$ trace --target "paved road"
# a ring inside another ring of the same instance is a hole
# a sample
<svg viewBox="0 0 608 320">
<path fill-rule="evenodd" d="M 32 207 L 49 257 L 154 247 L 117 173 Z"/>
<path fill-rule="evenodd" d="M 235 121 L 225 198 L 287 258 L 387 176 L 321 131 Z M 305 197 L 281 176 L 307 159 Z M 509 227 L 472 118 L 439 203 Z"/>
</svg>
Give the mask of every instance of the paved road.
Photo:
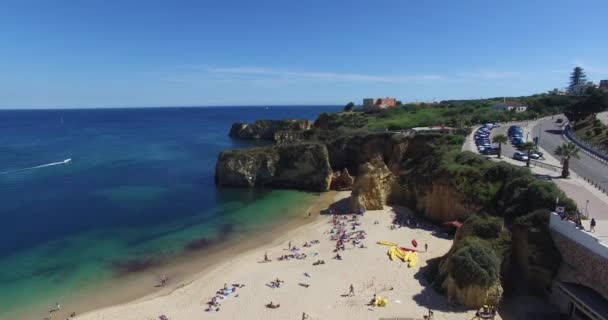
<svg viewBox="0 0 608 320">
<path fill-rule="evenodd" d="M 597 183 L 603 188 L 608 190 L 608 166 L 592 158 L 583 152 L 579 152 L 580 159 L 572 159 L 570 162 L 570 170 L 584 178 L 591 179 Z M 551 118 L 541 121 L 532 128 L 531 131 L 536 137 L 540 131 L 540 145 L 546 152 L 550 152 L 555 157 L 559 159 L 554 153 L 555 149 L 566 140 L 562 137 L 563 131 L 562 127 L 555 123 L 555 120 Z M 562 115 L 561 119 L 565 119 Z"/>
</svg>

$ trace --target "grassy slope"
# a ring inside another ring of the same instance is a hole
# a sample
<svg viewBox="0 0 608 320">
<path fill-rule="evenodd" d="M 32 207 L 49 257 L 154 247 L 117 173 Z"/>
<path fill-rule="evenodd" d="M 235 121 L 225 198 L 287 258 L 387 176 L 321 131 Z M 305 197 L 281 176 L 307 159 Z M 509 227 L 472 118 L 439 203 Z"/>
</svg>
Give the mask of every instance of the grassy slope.
<svg viewBox="0 0 608 320">
<path fill-rule="evenodd" d="M 578 122 L 574 127 L 574 132 L 576 136 L 580 139 L 604 149 L 608 149 L 608 127 L 592 117 L 586 119 Z"/>
<path fill-rule="evenodd" d="M 405 129 L 413 127 L 443 125 L 461 128 L 470 126 L 477 123 L 502 122 L 512 120 L 524 120 L 561 112 L 578 101 L 576 97 L 554 96 L 532 96 L 511 99 L 533 106 L 529 111 L 521 113 L 496 111 L 492 111 L 491 107 L 503 99 L 464 100 L 454 101 L 444 101 L 434 104 L 408 104 L 398 107 L 371 114 L 367 114 L 360 112 L 342 112 L 330 115 L 336 127 L 361 128 L 377 131 L 388 129 L 393 130 Z"/>
</svg>

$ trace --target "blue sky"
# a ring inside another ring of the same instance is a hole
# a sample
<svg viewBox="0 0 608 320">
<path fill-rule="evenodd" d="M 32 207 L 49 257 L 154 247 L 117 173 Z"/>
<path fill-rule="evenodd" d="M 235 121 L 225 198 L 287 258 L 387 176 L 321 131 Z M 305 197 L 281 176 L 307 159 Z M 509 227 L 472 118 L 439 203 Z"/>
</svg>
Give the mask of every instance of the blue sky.
<svg viewBox="0 0 608 320">
<path fill-rule="evenodd" d="M 405 101 L 523 95 L 566 86 L 569 71 L 575 65 L 584 66 L 590 80 L 608 79 L 608 32 L 606 28 L 608 0 L 573 1 L 553 0 L 443 0 L 350 0 L 197 1 L 191 0 L 1 0 L 0 5 L 0 108 L 103 107 L 134 106 L 326 104 L 339 104 L 369 96 L 394 96 Z"/>
</svg>

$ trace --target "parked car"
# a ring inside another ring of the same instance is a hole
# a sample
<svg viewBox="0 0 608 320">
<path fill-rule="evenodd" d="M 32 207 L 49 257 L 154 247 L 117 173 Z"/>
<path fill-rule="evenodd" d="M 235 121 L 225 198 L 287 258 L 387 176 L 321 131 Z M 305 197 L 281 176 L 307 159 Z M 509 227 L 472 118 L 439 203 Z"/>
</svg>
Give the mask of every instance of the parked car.
<svg viewBox="0 0 608 320">
<path fill-rule="evenodd" d="M 539 159 L 543 157 L 543 153 L 538 151 L 534 151 L 530 153 L 530 158 L 533 159 Z"/>
<path fill-rule="evenodd" d="M 521 161 L 526 161 L 528 160 L 528 156 L 525 153 L 521 152 L 515 152 L 513 156 L 513 159 Z"/>
<path fill-rule="evenodd" d="M 483 126 L 486 126 L 484 127 L 490 130 L 492 130 L 494 126 L 492 123 L 487 123 Z"/>
<path fill-rule="evenodd" d="M 496 128 L 501 126 L 499 122 L 497 122 L 493 124 L 493 127 Z"/>
<path fill-rule="evenodd" d="M 481 153 L 484 155 L 498 155 L 498 153 L 499 149 L 496 147 L 491 147 L 489 148 L 484 148 L 484 149 Z"/>
</svg>

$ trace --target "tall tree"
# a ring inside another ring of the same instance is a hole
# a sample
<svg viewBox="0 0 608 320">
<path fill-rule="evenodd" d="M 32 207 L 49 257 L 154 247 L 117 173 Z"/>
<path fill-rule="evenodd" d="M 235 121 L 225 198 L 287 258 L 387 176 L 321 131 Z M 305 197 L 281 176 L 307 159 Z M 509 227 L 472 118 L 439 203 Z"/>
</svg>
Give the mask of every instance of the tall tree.
<svg viewBox="0 0 608 320">
<path fill-rule="evenodd" d="M 555 151 L 555 154 L 561 157 L 563 161 L 562 168 L 562 178 L 567 178 L 569 175 L 569 162 L 572 157 L 578 159 L 580 158 L 578 154 L 579 150 L 580 150 L 575 144 L 571 142 L 567 142 L 557 147 Z"/>
<path fill-rule="evenodd" d="M 570 79 L 569 90 L 573 90 L 574 86 L 581 84 L 583 84 L 587 81 L 586 76 L 586 75 L 583 68 L 579 66 L 575 67 L 571 74 Z"/>
<path fill-rule="evenodd" d="M 529 141 L 522 144 L 520 148 L 525 151 L 526 151 L 527 155 L 526 166 L 529 167 L 530 165 L 530 156 L 532 151 L 535 150 L 536 146 L 535 143 Z"/>
<path fill-rule="evenodd" d="M 493 143 L 498 143 L 498 158 L 501 158 L 502 149 L 502 145 L 503 143 L 507 143 L 508 139 L 504 134 L 500 134 L 493 137 L 492 140 Z"/>
<path fill-rule="evenodd" d="M 345 105 L 344 110 L 345 111 L 352 111 L 355 106 L 356 105 L 352 102 L 349 102 L 349 103 Z"/>
</svg>

